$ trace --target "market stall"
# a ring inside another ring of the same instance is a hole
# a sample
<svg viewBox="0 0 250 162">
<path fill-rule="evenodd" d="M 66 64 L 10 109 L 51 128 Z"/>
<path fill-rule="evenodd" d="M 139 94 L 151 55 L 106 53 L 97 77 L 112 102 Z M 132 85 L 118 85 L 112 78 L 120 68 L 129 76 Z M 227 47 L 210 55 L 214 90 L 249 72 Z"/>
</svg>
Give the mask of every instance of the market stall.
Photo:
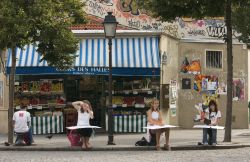
<svg viewBox="0 0 250 162">
<path fill-rule="evenodd" d="M 64 129 L 63 110 L 65 106 L 65 101 L 63 87 L 63 79 L 41 79 L 37 80 L 36 78 L 28 77 L 30 79 L 24 78 L 20 81 L 15 83 L 15 90 L 14 107 L 15 111 L 19 110 L 21 105 L 27 106 L 27 110 L 31 115 L 31 122 L 33 134 L 41 134 L 62 133 Z"/>
</svg>

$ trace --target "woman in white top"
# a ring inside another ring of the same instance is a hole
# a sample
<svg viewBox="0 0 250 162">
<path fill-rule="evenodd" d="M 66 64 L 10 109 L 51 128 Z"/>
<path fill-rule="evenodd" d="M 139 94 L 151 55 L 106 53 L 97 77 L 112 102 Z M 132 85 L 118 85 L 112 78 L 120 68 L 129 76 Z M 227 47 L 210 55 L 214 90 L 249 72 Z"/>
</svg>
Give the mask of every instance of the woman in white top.
<svg viewBox="0 0 250 162">
<path fill-rule="evenodd" d="M 216 101 L 212 100 L 209 103 L 209 119 L 207 120 L 211 120 L 211 123 L 209 125 L 215 126 L 218 125 L 219 121 L 219 120 L 221 117 L 221 113 L 218 109 Z M 202 141 L 204 145 L 208 145 L 208 143 L 207 134 L 208 134 L 210 130 L 211 132 L 211 144 L 214 146 L 216 146 L 217 142 L 217 129 L 203 128 L 203 141 Z"/>
<path fill-rule="evenodd" d="M 148 124 L 151 125 L 164 125 L 164 121 L 163 123 L 161 112 L 159 110 L 159 100 L 157 99 L 153 99 L 151 103 L 151 107 L 147 112 L 147 116 Z M 170 129 L 168 128 L 164 128 L 160 129 L 156 129 L 154 130 L 150 129 L 149 131 L 151 135 L 154 134 L 156 134 L 156 149 L 159 150 L 160 150 L 160 136 L 164 131 L 165 133 L 165 140 L 164 149 L 169 150 L 170 150 L 169 143 L 169 137 Z"/>
<path fill-rule="evenodd" d="M 90 126 L 89 120 L 94 118 L 91 104 L 90 103 L 88 100 L 84 100 L 82 101 L 77 101 L 72 103 L 72 104 L 77 111 L 78 113 L 78 117 L 77 126 Z M 77 129 L 77 133 L 80 134 L 82 142 L 82 148 L 85 149 L 91 149 L 92 147 L 89 142 L 89 139 L 92 133 L 92 128 L 79 128 L 81 129 Z"/>
</svg>

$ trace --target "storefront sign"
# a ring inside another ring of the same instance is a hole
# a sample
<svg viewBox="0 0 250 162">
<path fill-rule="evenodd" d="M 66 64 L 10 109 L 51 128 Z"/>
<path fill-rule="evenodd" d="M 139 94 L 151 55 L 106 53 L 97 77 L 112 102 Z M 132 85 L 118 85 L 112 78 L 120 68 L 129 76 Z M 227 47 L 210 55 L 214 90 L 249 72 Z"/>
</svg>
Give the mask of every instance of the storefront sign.
<svg viewBox="0 0 250 162">
<path fill-rule="evenodd" d="M 109 72 L 109 68 L 105 67 L 75 67 L 73 68 L 72 68 L 68 70 L 67 71 L 67 72 L 75 74 L 84 74 L 88 75 L 103 74 L 107 74 Z"/>
<path fill-rule="evenodd" d="M 72 67 L 72 68 L 65 71 L 61 71 L 56 69 L 57 68 L 49 67 L 20 67 L 16 68 L 16 74 L 19 75 L 35 74 L 39 75 L 46 74 L 68 74 L 91 75 L 108 75 L 109 73 L 109 68 L 107 67 Z M 121 67 L 117 68 L 118 67 L 113 67 L 112 70 L 112 75 L 123 76 L 159 76 L 160 72 L 160 68 L 125 68 Z M 10 74 L 10 69 L 8 66 L 7 71 L 7 73 Z"/>
</svg>

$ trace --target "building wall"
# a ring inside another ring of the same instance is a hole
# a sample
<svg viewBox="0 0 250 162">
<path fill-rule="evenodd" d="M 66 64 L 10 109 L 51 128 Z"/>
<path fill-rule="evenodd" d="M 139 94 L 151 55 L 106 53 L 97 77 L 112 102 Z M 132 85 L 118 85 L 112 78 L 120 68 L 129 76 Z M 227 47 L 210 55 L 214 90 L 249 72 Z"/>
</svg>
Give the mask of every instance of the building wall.
<svg viewBox="0 0 250 162">
<path fill-rule="evenodd" d="M 170 85 L 171 80 L 173 80 L 177 81 L 178 74 L 173 71 L 178 71 L 178 56 L 178 52 L 179 40 L 172 38 L 166 35 L 162 35 L 160 41 L 160 49 L 161 59 L 164 52 L 167 57 L 166 61 L 165 63 L 161 63 L 161 85 Z M 171 99 L 170 94 L 164 94 L 162 95 L 161 106 L 162 104 L 162 108 L 161 110 L 164 117 L 165 115 L 165 122 L 174 125 L 178 125 L 178 107 L 176 104 L 176 108 L 175 110 L 171 110 L 169 107 L 169 104 L 166 104 L 169 102 L 162 102 L 164 100 L 169 100 Z M 171 112 L 171 111 L 175 111 L 176 113 L 176 115 Z"/>
<path fill-rule="evenodd" d="M 7 134 L 8 130 L 8 95 L 8 86 L 6 76 L 4 74 L 4 65 L 3 67 L 2 62 L 1 60 L 0 67 L 1 65 L 0 76 L 0 134 Z M 1 54 L 1 56 L 4 56 L 4 54 Z M 6 58 L 2 58 L 3 60 Z"/>
<path fill-rule="evenodd" d="M 195 74 L 180 73 L 180 68 L 185 57 L 187 57 L 189 61 L 192 60 L 200 60 L 201 68 L 201 74 L 208 75 L 218 76 L 219 83 L 227 83 L 227 58 L 226 45 L 221 43 L 199 43 L 185 42 L 181 41 L 180 44 L 179 58 L 178 63 L 179 63 L 178 76 L 178 82 L 180 86 L 183 78 L 191 78 L 191 89 L 184 89 L 180 88 L 178 92 L 178 98 L 179 120 L 179 126 L 183 128 L 192 128 L 194 124 L 193 117 L 199 112 L 194 108 L 195 104 L 202 103 L 202 95 L 198 92 L 194 90 L 194 80 Z M 248 70 L 248 58 L 247 51 L 242 44 L 238 45 L 233 45 L 233 66 L 234 70 L 233 75 L 234 78 L 241 78 L 245 80 L 244 90 L 245 96 L 244 100 L 238 101 L 233 101 L 233 117 L 232 128 L 248 128 L 248 110 L 247 106 L 248 98 L 248 80 L 247 76 Z M 222 50 L 222 69 L 209 69 L 205 67 L 205 49 L 214 50 Z M 220 95 L 218 101 L 218 108 L 222 113 L 222 117 L 220 125 L 225 125 L 226 107 L 226 95 Z"/>
</svg>

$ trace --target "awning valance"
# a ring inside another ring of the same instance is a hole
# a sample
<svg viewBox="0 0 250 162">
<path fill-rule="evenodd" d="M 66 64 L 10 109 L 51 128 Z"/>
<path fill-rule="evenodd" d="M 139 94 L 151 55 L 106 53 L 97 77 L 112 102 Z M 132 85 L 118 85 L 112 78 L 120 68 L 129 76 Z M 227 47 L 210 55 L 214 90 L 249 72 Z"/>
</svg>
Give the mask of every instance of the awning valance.
<svg viewBox="0 0 250 162">
<path fill-rule="evenodd" d="M 148 68 L 159 69 L 160 67 L 159 46 L 158 37 L 137 37 L 133 38 L 117 38 L 113 39 L 112 52 L 112 64 L 113 68 Z M 102 67 L 104 68 L 109 66 L 108 59 L 109 61 L 108 48 L 108 40 L 103 38 L 91 38 L 87 39 L 82 39 L 79 43 L 79 47 L 76 53 L 77 56 L 75 60 L 75 67 Z M 47 67 L 48 70 L 48 65 L 46 61 L 39 62 L 42 56 L 36 51 L 37 46 L 33 45 L 26 45 L 22 51 L 19 47 L 16 51 L 16 55 L 17 59 L 16 65 L 17 69 L 19 68 L 25 68 L 27 73 L 27 69 L 31 68 L 40 68 Z M 8 54 L 7 67 L 11 67 L 11 50 L 8 50 Z M 19 69 L 19 73 L 22 73 L 20 69 Z"/>
</svg>

